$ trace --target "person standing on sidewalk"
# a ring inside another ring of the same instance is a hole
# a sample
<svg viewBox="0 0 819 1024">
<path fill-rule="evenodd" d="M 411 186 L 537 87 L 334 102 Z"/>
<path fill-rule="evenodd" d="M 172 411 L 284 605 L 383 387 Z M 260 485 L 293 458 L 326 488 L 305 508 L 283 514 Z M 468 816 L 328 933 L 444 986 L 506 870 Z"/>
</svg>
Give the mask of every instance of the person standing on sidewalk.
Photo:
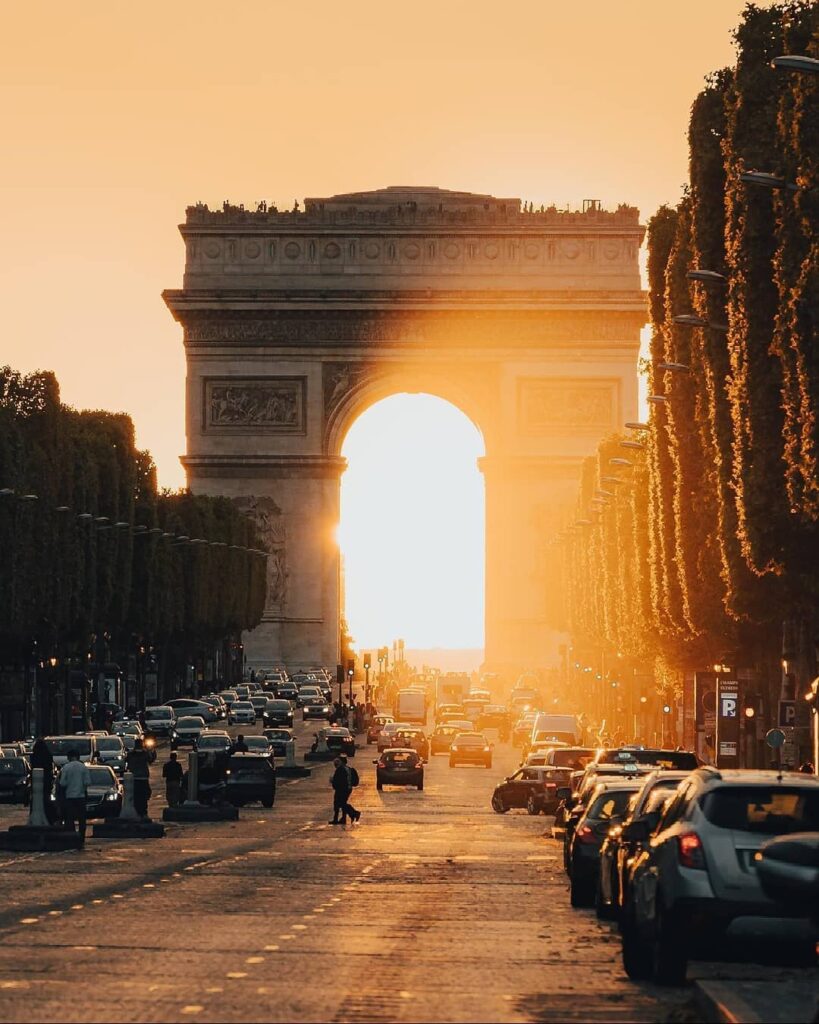
<svg viewBox="0 0 819 1024">
<path fill-rule="evenodd" d="M 129 752 L 126 762 L 126 771 L 132 772 L 134 779 L 134 807 L 138 815 L 144 819 L 148 814 L 148 803 L 151 795 L 150 780 L 150 765 L 148 752 L 144 748 L 142 739 L 137 738 L 134 744 L 134 749 Z"/>
<path fill-rule="evenodd" d="M 166 799 L 169 807 L 178 807 L 181 797 L 181 787 L 183 775 L 183 770 L 182 766 L 179 762 L 177 752 L 171 752 L 169 761 L 163 766 L 163 778 L 165 779 L 166 791 Z"/>
<path fill-rule="evenodd" d="M 332 825 L 346 824 L 348 815 L 352 821 L 357 821 L 362 814 L 348 803 L 352 788 L 352 779 L 350 771 L 346 765 L 346 759 L 337 756 L 333 762 L 335 770 L 330 779 L 330 783 L 334 791 L 333 819 L 328 823 Z M 339 812 L 342 816 L 339 821 Z"/>
<path fill-rule="evenodd" d="M 85 840 L 87 817 L 87 808 L 86 801 L 90 774 L 86 766 L 79 758 L 79 752 L 73 747 L 68 753 L 68 760 L 60 772 L 59 785 L 64 810 L 66 827 L 70 827 L 71 831 L 78 831 L 83 845 Z"/>
</svg>

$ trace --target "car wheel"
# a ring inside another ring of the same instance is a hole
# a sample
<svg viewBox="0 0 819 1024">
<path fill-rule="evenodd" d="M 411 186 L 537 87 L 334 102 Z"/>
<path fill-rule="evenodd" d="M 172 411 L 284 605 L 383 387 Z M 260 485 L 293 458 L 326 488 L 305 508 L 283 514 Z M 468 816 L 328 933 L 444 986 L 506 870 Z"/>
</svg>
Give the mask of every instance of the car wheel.
<svg viewBox="0 0 819 1024">
<path fill-rule="evenodd" d="M 491 805 L 494 812 L 500 814 L 505 814 L 508 810 L 508 808 L 497 794 L 492 796 Z"/>
<path fill-rule="evenodd" d="M 537 815 L 539 811 L 536 805 L 532 796 L 530 795 L 527 800 L 526 808 L 529 815 L 533 816 Z"/>
<path fill-rule="evenodd" d="M 651 977 L 652 969 L 651 950 L 647 943 L 640 937 L 632 921 L 624 924 L 622 931 L 622 961 L 625 972 L 632 981 L 642 981 Z"/>
<path fill-rule="evenodd" d="M 274 804 L 274 798 L 269 798 L 262 801 L 262 805 L 266 808 L 272 808 Z"/>
<path fill-rule="evenodd" d="M 662 910 L 657 900 L 654 936 L 652 946 L 652 974 L 656 983 L 666 986 L 680 986 L 685 984 L 687 969 L 687 956 L 681 931 L 672 914 Z"/>
</svg>

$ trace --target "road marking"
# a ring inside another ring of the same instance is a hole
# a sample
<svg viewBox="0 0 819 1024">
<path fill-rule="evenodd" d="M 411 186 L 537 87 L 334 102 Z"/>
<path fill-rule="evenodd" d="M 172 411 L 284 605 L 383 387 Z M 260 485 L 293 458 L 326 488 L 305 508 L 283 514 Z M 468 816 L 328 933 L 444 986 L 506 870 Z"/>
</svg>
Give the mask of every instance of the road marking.
<svg viewBox="0 0 819 1024">
<path fill-rule="evenodd" d="M 61 916 L 64 912 L 60 910 L 51 910 L 49 911 L 48 912 L 49 916 Z"/>
<path fill-rule="evenodd" d="M 308 926 L 303 924 L 294 924 L 290 926 L 294 930 L 307 930 Z"/>
<path fill-rule="evenodd" d="M 143 888 L 148 889 L 154 889 L 156 884 L 152 883 L 145 883 L 144 885 L 143 883 Z"/>
<path fill-rule="evenodd" d="M 257 964 L 265 962 L 265 958 L 261 956 L 252 956 L 245 959 L 245 964 Z"/>
<path fill-rule="evenodd" d="M 181 1013 L 192 1014 L 201 1012 L 204 1008 L 204 1006 L 200 1004 L 189 1004 L 182 1007 L 181 1009 Z"/>
<path fill-rule="evenodd" d="M 71 910 L 79 910 L 84 908 L 84 904 L 80 903 L 76 904 L 75 904 L 70 907 Z"/>
<path fill-rule="evenodd" d="M 7 981 L 0 981 L 0 989 L 14 989 L 18 988 L 23 989 L 29 987 L 29 981 L 9 980 Z"/>
<path fill-rule="evenodd" d="M 116 900 L 125 899 L 124 895 L 120 894 L 113 894 L 111 898 Z"/>
<path fill-rule="evenodd" d="M 279 937 L 280 940 L 291 940 L 295 939 L 296 936 L 293 934 L 281 934 Z"/>
<path fill-rule="evenodd" d="M 39 917 L 27 917 L 20 919 L 20 923 L 28 925 L 40 922 L 39 921 Z"/>
<path fill-rule="evenodd" d="M 461 862 L 489 861 L 488 855 L 458 855 L 454 857 L 454 861 Z"/>
<path fill-rule="evenodd" d="M 232 979 L 240 979 L 245 978 L 248 976 L 247 972 L 228 972 L 226 975 L 227 978 Z"/>
<path fill-rule="evenodd" d="M 223 987 L 219 986 L 206 987 L 205 992 L 208 993 L 220 993 L 224 991 Z"/>
<path fill-rule="evenodd" d="M 94 945 L 76 945 L 71 947 L 73 949 L 77 951 L 94 951 L 98 949 L 98 947 Z"/>
<path fill-rule="evenodd" d="M 264 951 L 276 951 L 280 949 L 279 945 L 275 944 L 269 944 L 264 947 Z"/>
</svg>

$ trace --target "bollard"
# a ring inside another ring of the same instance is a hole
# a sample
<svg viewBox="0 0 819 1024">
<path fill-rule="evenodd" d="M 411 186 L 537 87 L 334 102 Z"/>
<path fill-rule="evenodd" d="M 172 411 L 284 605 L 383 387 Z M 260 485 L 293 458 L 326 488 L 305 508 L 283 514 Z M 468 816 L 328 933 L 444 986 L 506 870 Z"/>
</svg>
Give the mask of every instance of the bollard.
<svg viewBox="0 0 819 1024">
<path fill-rule="evenodd" d="M 198 755 L 196 751 L 189 752 L 188 765 L 187 794 L 183 806 L 190 807 L 199 807 L 198 792 L 198 772 L 199 762 Z"/>
<path fill-rule="evenodd" d="M 293 768 L 297 767 L 296 756 L 296 740 L 288 740 L 285 746 L 285 757 L 284 768 Z"/>
<path fill-rule="evenodd" d="M 32 772 L 32 780 L 30 814 L 29 813 L 28 825 L 34 827 L 48 827 L 50 823 L 45 813 L 44 794 L 44 783 L 45 773 L 43 768 L 35 768 Z"/>
<path fill-rule="evenodd" d="M 119 821 L 139 821 L 141 820 L 135 809 L 134 802 L 134 776 L 132 772 L 125 772 L 123 778 L 123 802 L 119 817 Z"/>
</svg>

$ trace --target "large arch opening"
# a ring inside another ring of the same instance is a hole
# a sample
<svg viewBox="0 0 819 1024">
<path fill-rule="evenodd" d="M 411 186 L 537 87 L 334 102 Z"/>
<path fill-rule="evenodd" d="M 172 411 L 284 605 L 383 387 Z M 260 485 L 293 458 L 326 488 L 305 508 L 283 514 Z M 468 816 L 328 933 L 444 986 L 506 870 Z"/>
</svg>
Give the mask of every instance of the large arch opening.
<svg viewBox="0 0 819 1024">
<path fill-rule="evenodd" d="M 342 609 L 358 649 L 375 649 L 402 638 L 413 657 L 436 656 L 441 668 L 475 668 L 483 660 L 485 536 L 484 482 L 476 461 L 485 454 L 483 437 L 471 419 L 452 403 L 428 393 L 398 393 L 377 401 L 359 413 L 340 443 L 349 466 L 342 477 L 339 540 L 342 557 Z"/>
</svg>

